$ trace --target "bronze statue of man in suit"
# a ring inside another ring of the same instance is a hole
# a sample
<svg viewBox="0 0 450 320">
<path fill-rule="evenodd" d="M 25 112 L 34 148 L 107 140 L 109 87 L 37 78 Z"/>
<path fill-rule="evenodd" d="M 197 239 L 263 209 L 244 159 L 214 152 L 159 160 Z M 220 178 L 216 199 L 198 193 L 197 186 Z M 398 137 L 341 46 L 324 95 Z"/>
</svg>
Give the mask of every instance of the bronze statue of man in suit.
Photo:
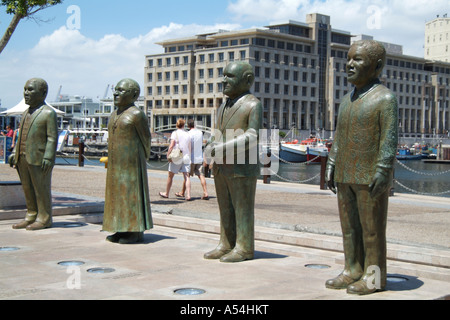
<svg viewBox="0 0 450 320">
<path fill-rule="evenodd" d="M 347 67 L 348 79 L 356 88 L 343 98 L 339 111 L 336 136 L 329 157 L 326 173 L 326 181 L 331 190 L 337 194 L 345 257 L 344 271 L 337 277 L 326 282 L 326 287 L 334 289 L 346 289 L 349 294 L 369 294 L 385 289 L 387 276 L 386 263 L 386 229 L 389 193 L 393 178 L 393 174 L 398 138 L 398 109 L 397 100 L 393 93 L 379 82 L 379 77 L 385 65 L 386 52 L 383 46 L 375 41 L 357 41 L 349 49 Z"/>
<path fill-rule="evenodd" d="M 151 150 L 151 136 L 147 116 L 134 103 L 139 98 L 140 90 L 139 84 L 131 79 L 123 79 L 115 86 L 114 101 L 117 110 L 111 115 L 108 127 L 109 136 L 108 141 L 108 165 L 103 226 L 103 231 L 114 232 L 114 234 L 107 237 L 107 241 L 123 244 L 129 244 L 143 241 L 144 231 L 153 228 L 150 202 L 146 160 L 149 158 Z"/>
<path fill-rule="evenodd" d="M 262 106 L 260 101 L 253 95 L 249 91 L 254 82 L 254 74 L 250 64 L 243 62 L 234 62 L 226 66 L 224 71 L 223 92 L 228 98 L 218 110 L 216 131 L 206 152 L 214 158 L 213 171 L 220 212 L 221 231 L 220 242 L 216 249 L 203 255 L 205 259 L 218 259 L 222 262 L 239 262 L 254 259 L 254 208 L 257 178 L 260 174 L 260 168 L 258 162 L 258 143 L 259 131 L 262 127 Z"/>
<path fill-rule="evenodd" d="M 19 137 L 12 155 L 10 156 L 9 161 L 10 165 L 16 167 L 23 187 L 27 208 L 27 212 L 25 220 L 13 226 L 14 229 L 41 230 L 52 226 L 52 207 L 51 184 L 52 171 L 55 163 L 58 133 L 57 128 L 57 116 L 55 111 L 44 102 L 48 92 L 48 85 L 44 79 L 31 79 L 25 84 L 24 93 L 25 103 L 30 106 L 24 113 L 21 120 Z"/>
</svg>

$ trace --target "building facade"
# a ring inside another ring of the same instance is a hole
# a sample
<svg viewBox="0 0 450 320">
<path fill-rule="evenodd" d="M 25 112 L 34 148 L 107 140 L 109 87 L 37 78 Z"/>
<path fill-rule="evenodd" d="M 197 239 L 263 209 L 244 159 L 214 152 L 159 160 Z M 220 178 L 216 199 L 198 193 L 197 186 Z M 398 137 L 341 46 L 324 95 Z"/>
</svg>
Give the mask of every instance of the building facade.
<svg viewBox="0 0 450 320">
<path fill-rule="evenodd" d="M 438 17 L 431 21 L 426 23 L 425 32 L 425 58 L 429 60 L 437 60 L 446 62 L 450 62 L 450 53 L 449 49 L 450 45 L 450 17 L 449 19 L 446 14 L 442 17 Z"/>
<path fill-rule="evenodd" d="M 223 71 L 226 65 L 233 61 L 246 61 L 253 66 L 256 78 L 252 91 L 261 100 L 264 110 L 264 126 L 287 131 L 294 127 L 305 135 L 325 132 L 326 137 L 331 137 L 336 129 L 337 114 L 341 100 L 353 87 L 347 81 L 346 70 L 347 54 L 352 42 L 357 39 L 350 32 L 332 29 L 329 15 L 307 14 L 306 23 L 294 21 L 269 26 L 265 28 L 234 31 L 225 31 L 160 42 L 165 53 L 146 56 L 145 79 L 145 106 L 148 110 L 152 131 L 163 131 L 175 124 L 178 117 L 193 118 L 208 127 L 213 127 L 216 111 L 223 101 L 222 86 Z M 381 79 L 398 97 L 401 135 L 412 137 L 424 137 L 434 134 L 443 134 L 448 131 L 450 118 L 449 106 L 450 76 L 450 63 L 434 61 L 404 55 L 400 45 L 384 44 L 388 51 L 387 64 Z"/>
</svg>

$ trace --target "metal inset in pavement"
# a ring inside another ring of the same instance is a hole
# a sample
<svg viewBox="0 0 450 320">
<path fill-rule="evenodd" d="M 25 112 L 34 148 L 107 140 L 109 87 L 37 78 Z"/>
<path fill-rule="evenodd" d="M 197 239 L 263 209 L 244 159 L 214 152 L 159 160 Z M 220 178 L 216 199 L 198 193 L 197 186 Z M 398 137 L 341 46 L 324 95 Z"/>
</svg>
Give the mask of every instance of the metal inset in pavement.
<svg viewBox="0 0 450 320">
<path fill-rule="evenodd" d="M 92 268 L 87 270 L 88 273 L 93 273 L 100 274 L 111 273 L 115 272 L 115 269 L 111 268 Z"/>
<path fill-rule="evenodd" d="M 331 268 L 330 266 L 323 264 L 306 264 L 305 266 L 306 268 L 315 269 L 327 269 Z"/>
<path fill-rule="evenodd" d="M 78 223 L 74 222 L 76 223 L 70 223 L 64 224 L 64 228 L 76 228 L 85 226 L 87 224 L 82 223 Z"/>
<path fill-rule="evenodd" d="M 0 252 L 9 252 L 16 251 L 20 250 L 20 248 L 14 247 L 0 247 Z"/>
<path fill-rule="evenodd" d="M 70 266 L 80 266 L 84 264 L 84 262 L 82 261 L 61 261 L 63 262 L 59 262 L 58 265 L 69 267 Z"/>
<path fill-rule="evenodd" d="M 393 283 L 398 283 L 408 281 L 409 279 L 405 277 L 399 276 L 387 276 L 387 281 Z"/>
<path fill-rule="evenodd" d="M 184 288 L 180 289 L 174 290 L 174 293 L 179 295 L 190 296 L 197 295 L 201 295 L 206 293 L 206 291 L 202 289 L 190 288 Z"/>
</svg>

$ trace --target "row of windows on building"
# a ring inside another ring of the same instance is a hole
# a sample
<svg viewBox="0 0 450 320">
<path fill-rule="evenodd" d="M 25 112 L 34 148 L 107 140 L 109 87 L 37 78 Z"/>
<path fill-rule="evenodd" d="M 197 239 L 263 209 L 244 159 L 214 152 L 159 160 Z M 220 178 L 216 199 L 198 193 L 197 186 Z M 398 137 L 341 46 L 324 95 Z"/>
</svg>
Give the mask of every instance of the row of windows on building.
<svg viewBox="0 0 450 320">
<path fill-rule="evenodd" d="M 253 88 L 254 93 L 279 94 L 294 96 L 298 96 L 315 98 L 317 95 L 317 88 L 313 86 L 303 86 L 264 82 L 256 81 Z M 422 101 L 421 97 L 410 96 L 410 94 L 422 96 L 422 85 L 398 84 L 387 81 L 386 86 L 398 95 L 399 105 L 422 106 Z M 168 95 L 189 94 L 188 85 L 169 85 L 165 86 L 157 86 L 156 96 Z M 334 95 L 335 99 L 340 99 L 348 93 L 348 89 L 342 89 L 348 86 L 347 77 L 335 76 L 335 83 L 337 88 Z M 198 94 L 222 92 L 223 86 L 221 82 L 217 83 L 198 84 L 196 93 Z M 442 88 L 439 91 L 439 98 L 448 100 L 450 95 L 450 90 Z M 303 83 L 315 83 L 315 74 L 311 74 L 310 82 L 307 79 L 307 72 L 303 77 Z M 432 88 L 427 86 L 424 92 L 425 96 L 430 96 L 435 92 L 432 92 Z M 148 87 L 148 95 L 153 96 L 153 87 Z M 446 101 L 446 105 L 448 108 L 448 101 Z"/>
<path fill-rule="evenodd" d="M 288 42 L 284 41 L 267 38 L 256 37 L 251 39 L 247 38 L 235 39 L 224 40 L 213 43 L 207 45 L 201 44 L 194 44 L 175 46 L 166 47 L 165 49 L 166 53 L 172 53 L 190 51 L 207 48 L 222 48 L 240 46 L 246 46 L 251 44 L 255 46 L 265 47 L 275 49 L 285 50 L 298 52 L 311 53 L 312 51 L 312 46 L 308 44 Z"/>
</svg>

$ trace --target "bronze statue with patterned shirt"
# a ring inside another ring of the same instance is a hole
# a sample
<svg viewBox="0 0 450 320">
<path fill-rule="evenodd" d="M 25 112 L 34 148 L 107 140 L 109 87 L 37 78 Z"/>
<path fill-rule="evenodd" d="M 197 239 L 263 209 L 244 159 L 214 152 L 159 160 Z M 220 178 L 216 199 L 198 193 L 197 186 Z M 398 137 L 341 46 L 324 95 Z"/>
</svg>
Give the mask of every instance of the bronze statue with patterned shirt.
<svg viewBox="0 0 450 320">
<path fill-rule="evenodd" d="M 347 67 L 348 79 L 356 88 L 344 97 L 340 106 L 336 134 L 327 165 L 326 180 L 330 189 L 337 194 L 342 231 L 345 260 L 344 271 L 337 277 L 326 282 L 326 287 L 333 289 L 347 289 L 347 293 L 360 295 L 369 294 L 385 289 L 387 276 L 386 257 L 386 229 L 389 194 L 393 179 L 393 174 L 398 138 L 398 108 L 396 96 L 380 82 L 379 77 L 385 65 L 386 55 L 385 47 L 375 41 L 357 41 L 349 49 Z"/>
</svg>

